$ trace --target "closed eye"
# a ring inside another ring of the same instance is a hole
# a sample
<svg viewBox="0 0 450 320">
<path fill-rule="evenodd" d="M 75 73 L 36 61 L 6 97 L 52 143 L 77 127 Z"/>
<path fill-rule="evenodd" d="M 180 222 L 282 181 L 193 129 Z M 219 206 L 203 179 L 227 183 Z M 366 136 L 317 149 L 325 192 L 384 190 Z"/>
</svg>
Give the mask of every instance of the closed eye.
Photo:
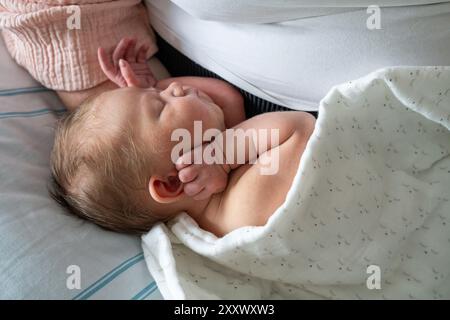
<svg viewBox="0 0 450 320">
<path fill-rule="evenodd" d="M 158 117 L 161 117 L 161 115 L 166 108 L 164 107 L 166 107 L 166 103 L 165 102 L 161 100 L 158 104 L 159 104 L 158 109 L 159 107 Z"/>
<path fill-rule="evenodd" d="M 163 97 L 162 98 L 160 94 L 157 95 L 157 101 L 156 99 L 158 106 L 158 116 L 159 118 L 165 109 L 166 109 L 167 103 Z"/>
<path fill-rule="evenodd" d="M 161 114 L 164 110 L 166 105 L 166 103 L 161 97 L 158 91 L 154 89 L 144 89 L 144 94 L 145 92 L 146 99 L 150 100 L 150 104 L 147 102 L 152 112 L 155 117 L 159 118 Z"/>
</svg>

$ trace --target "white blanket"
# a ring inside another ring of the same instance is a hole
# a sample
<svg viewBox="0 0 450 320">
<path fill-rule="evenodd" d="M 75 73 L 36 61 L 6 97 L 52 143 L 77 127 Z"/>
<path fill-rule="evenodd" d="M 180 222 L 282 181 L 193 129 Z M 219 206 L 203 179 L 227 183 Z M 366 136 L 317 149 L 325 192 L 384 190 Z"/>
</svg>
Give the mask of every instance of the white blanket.
<svg viewBox="0 0 450 320">
<path fill-rule="evenodd" d="M 141 239 L 147 264 L 165 299 L 220 298 L 224 299 L 321 298 L 341 299 L 450 298 L 450 67 L 403 67 L 383 69 L 358 80 L 334 87 L 321 102 L 316 127 L 301 158 L 300 166 L 284 204 L 276 210 L 265 226 L 240 228 L 220 238 L 199 228 L 187 214 L 182 213 L 167 225 L 159 224 Z"/>
</svg>

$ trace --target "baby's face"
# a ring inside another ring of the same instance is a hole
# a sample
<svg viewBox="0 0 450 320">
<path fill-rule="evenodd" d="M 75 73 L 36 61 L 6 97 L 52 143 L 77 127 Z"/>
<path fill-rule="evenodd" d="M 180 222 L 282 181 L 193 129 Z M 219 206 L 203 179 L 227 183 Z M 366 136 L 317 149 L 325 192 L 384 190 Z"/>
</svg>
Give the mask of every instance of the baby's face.
<svg viewBox="0 0 450 320">
<path fill-rule="evenodd" d="M 184 86 L 174 82 L 167 89 L 163 90 L 153 88 L 145 89 L 132 87 L 117 89 L 102 95 L 101 99 L 95 112 L 107 120 L 105 125 L 121 127 L 131 124 L 133 131 L 133 136 L 137 139 L 142 139 L 144 145 L 159 152 L 170 154 L 171 149 L 180 141 L 171 141 L 171 136 L 174 130 L 181 128 L 186 129 L 191 133 L 191 140 L 194 141 L 194 121 L 201 121 L 203 131 L 211 128 L 215 128 L 221 131 L 225 130 L 223 111 L 206 94 L 192 87 Z"/>
</svg>

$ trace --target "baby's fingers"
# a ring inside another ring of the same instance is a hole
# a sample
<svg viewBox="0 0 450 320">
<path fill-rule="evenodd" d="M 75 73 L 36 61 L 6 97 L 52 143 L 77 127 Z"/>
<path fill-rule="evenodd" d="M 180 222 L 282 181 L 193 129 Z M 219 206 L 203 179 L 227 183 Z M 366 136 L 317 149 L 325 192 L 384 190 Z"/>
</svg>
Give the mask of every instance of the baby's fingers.
<svg viewBox="0 0 450 320">
<path fill-rule="evenodd" d="M 112 76 L 114 74 L 115 68 L 113 64 L 111 62 L 108 56 L 105 51 L 102 47 L 99 47 L 98 50 L 98 60 L 102 70 L 108 77 Z"/>
<path fill-rule="evenodd" d="M 212 195 L 211 191 L 210 191 L 206 188 L 204 189 L 194 196 L 193 195 L 193 199 L 198 201 L 207 199 L 208 198 Z"/>
<path fill-rule="evenodd" d="M 134 72 L 128 62 L 122 59 L 120 59 L 119 64 L 121 72 L 122 75 L 125 80 L 128 87 L 139 87 L 140 85 L 139 81 L 136 76 Z"/>
<path fill-rule="evenodd" d="M 195 196 L 202 191 L 204 187 L 197 181 L 199 179 L 197 179 L 193 182 L 191 182 L 187 184 L 185 184 L 183 189 L 185 194 L 191 197 L 193 197 Z"/>
<path fill-rule="evenodd" d="M 185 153 L 180 157 L 177 160 L 175 164 L 177 170 L 180 170 L 193 164 L 192 157 L 193 157 L 193 153 L 194 152 L 190 151 L 186 153 Z"/>
<path fill-rule="evenodd" d="M 146 44 L 143 44 L 139 49 L 137 55 L 137 62 L 140 63 L 145 63 L 148 49 L 150 47 Z"/>
<path fill-rule="evenodd" d="M 123 38 L 116 47 L 113 53 L 113 62 L 116 67 L 119 65 L 119 61 L 120 59 L 124 59 L 125 53 L 126 53 L 131 41 L 131 39 L 127 38 Z"/>
<path fill-rule="evenodd" d="M 200 145 L 185 153 L 177 159 L 175 165 L 177 169 L 178 170 L 179 170 L 192 164 L 202 164 L 203 162 L 203 145 Z"/>
<path fill-rule="evenodd" d="M 191 166 L 181 169 L 178 173 L 178 176 L 181 182 L 183 183 L 187 183 L 192 181 L 198 177 L 198 171 L 195 167 Z"/>
<path fill-rule="evenodd" d="M 136 61 L 136 53 L 135 49 L 136 45 L 136 39 L 130 39 L 130 41 L 126 49 L 125 58 L 129 63 L 135 63 Z"/>
<path fill-rule="evenodd" d="M 127 85 L 125 81 L 121 76 L 117 74 L 117 69 L 111 62 L 109 58 L 104 49 L 100 47 L 99 49 L 98 47 L 98 60 L 101 68 L 104 73 L 108 78 L 109 79 L 115 83 L 120 87 L 126 87 Z"/>
</svg>

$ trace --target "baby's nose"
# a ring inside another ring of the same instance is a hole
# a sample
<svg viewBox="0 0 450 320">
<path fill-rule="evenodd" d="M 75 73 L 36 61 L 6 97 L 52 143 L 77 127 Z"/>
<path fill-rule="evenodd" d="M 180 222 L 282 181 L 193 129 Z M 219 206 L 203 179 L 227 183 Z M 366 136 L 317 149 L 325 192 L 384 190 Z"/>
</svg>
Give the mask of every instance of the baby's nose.
<svg viewBox="0 0 450 320">
<path fill-rule="evenodd" d="M 177 82 L 172 82 L 168 88 L 170 93 L 175 97 L 180 97 L 184 96 L 184 92 L 183 88 L 181 84 Z"/>
</svg>

